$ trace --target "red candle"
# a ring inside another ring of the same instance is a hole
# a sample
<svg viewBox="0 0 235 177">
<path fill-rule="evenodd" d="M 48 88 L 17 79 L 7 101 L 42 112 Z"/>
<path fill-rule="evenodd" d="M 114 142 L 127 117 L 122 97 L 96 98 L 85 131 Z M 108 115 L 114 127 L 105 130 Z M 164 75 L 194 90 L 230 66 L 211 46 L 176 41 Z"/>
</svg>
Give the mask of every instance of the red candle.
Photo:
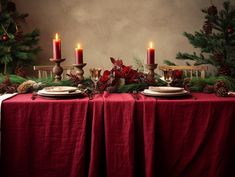
<svg viewBox="0 0 235 177">
<path fill-rule="evenodd" d="M 79 43 L 75 49 L 75 59 L 76 57 L 75 63 L 78 64 L 83 64 L 83 50 L 80 45 Z"/>
<path fill-rule="evenodd" d="M 58 33 L 55 34 L 55 39 L 53 39 L 53 59 L 61 59 L 61 40 L 59 38 Z"/>
<path fill-rule="evenodd" d="M 150 46 L 147 50 L 147 64 L 154 64 L 155 62 L 155 48 L 154 50 L 153 45 L 151 41 Z"/>
</svg>

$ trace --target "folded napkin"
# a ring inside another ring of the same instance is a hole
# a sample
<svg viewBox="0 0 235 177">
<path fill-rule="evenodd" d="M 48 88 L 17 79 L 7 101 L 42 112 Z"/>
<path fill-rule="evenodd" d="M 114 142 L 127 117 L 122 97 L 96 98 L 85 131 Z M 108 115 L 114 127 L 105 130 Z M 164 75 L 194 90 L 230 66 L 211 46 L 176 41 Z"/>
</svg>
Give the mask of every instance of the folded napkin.
<svg viewBox="0 0 235 177">
<path fill-rule="evenodd" d="M 232 91 L 228 92 L 228 95 L 231 96 L 235 96 L 235 92 L 230 92 Z"/>
<path fill-rule="evenodd" d="M 18 93 L 14 93 L 12 94 L 4 94 L 0 96 L 0 157 L 1 155 L 1 106 L 3 101 L 16 95 Z"/>
</svg>

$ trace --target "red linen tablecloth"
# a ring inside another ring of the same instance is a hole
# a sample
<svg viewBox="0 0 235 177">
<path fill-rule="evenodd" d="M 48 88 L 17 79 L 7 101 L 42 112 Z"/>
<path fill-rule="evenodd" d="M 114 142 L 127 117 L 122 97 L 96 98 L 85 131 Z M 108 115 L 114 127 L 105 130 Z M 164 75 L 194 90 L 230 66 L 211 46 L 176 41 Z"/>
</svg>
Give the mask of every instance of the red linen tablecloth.
<svg viewBox="0 0 235 177">
<path fill-rule="evenodd" d="M 31 100 L 31 94 L 18 95 L 4 102 L 2 106 L 2 141 L 1 176 L 6 177 L 235 177 L 235 97 L 221 98 L 208 94 L 195 93 L 193 98 L 170 99 L 146 97 L 140 94 L 138 101 L 130 94 L 104 94 L 96 96 L 92 101 L 87 98 L 64 100 L 47 100 L 39 97 L 35 100 Z"/>
</svg>

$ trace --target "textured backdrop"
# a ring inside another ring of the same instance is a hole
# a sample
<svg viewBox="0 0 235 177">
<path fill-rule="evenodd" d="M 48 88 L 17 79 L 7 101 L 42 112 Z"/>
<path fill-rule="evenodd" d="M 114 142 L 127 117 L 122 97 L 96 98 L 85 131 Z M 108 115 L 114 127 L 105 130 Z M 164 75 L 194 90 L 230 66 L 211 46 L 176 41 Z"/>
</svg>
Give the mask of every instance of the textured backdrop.
<svg viewBox="0 0 235 177">
<path fill-rule="evenodd" d="M 126 64 L 134 65 L 134 58 L 138 58 L 145 62 L 146 55 L 146 51 L 149 41 L 153 41 L 156 52 L 156 59 L 157 63 L 162 64 L 164 59 L 170 59 L 180 64 L 180 62 L 174 59 L 177 51 L 193 51 L 192 47 L 182 35 L 183 31 L 192 32 L 200 29 L 203 23 L 203 14 L 199 10 L 210 5 L 209 0 L 116 0 L 25 0 L 19 0 L 16 2 L 19 12 L 29 12 L 28 24 L 25 30 L 30 30 L 36 27 L 40 29 L 41 33 L 41 39 L 40 44 L 43 49 L 36 62 L 38 64 L 49 64 L 48 60 L 52 55 L 52 39 L 55 32 L 57 32 L 61 35 L 62 43 L 62 56 L 67 58 L 65 64 L 70 64 L 74 63 L 74 49 L 77 42 L 81 43 L 84 49 L 84 59 L 88 64 L 87 69 L 93 67 L 110 68 L 111 64 L 109 60 L 110 56 L 122 58 Z M 222 0 L 213 1 L 217 7 L 220 5 Z"/>
</svg>

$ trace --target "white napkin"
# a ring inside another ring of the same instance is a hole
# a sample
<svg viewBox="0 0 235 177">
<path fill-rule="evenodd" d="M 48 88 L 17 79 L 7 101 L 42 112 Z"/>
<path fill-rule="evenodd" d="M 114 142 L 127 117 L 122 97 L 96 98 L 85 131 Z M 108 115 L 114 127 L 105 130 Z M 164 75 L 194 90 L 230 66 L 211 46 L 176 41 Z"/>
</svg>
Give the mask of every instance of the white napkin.
<svg viewBox="0 0 235 177">
<path fill-rule="evenodd" d="M 12 94 L 4 94 L 0 96 L 0 157 L 1 155 L 1 106 L 3 101 L 16 95 L 18 93 L 14 93 Z"/>
<path fill-rule="evenodd" d="M 230 92 L 232 91 L 228 92 L 228 95 L 231 96 L 235 96 L 235 92 Z"/>
</svg>

